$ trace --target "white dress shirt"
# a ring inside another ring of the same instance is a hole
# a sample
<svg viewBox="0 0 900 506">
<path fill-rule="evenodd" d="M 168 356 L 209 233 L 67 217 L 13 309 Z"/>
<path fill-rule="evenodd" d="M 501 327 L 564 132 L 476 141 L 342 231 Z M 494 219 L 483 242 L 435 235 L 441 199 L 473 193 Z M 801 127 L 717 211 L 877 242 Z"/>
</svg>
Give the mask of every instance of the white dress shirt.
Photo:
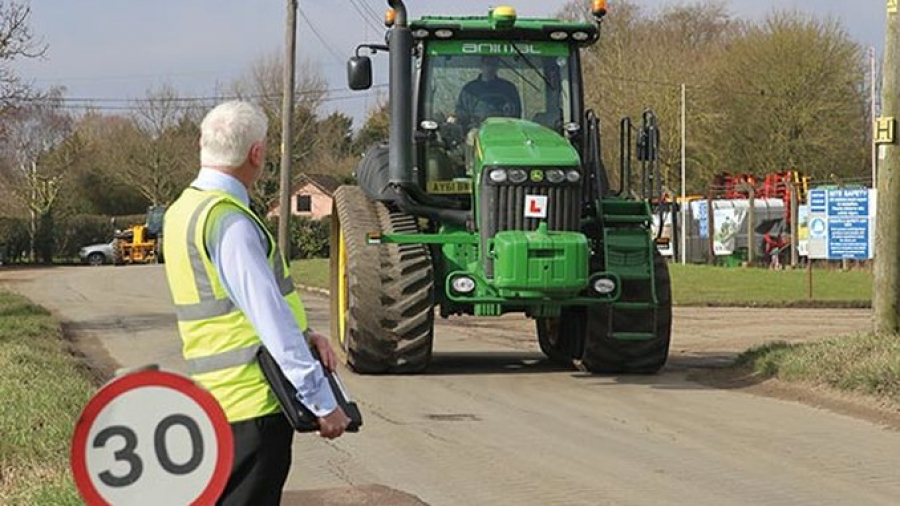
<svg viewBox="0 0 900 506">
<path fill-rule="evenodd" d="M 253 219 L 241 211 L 226 213 L 209 225 L 206 246 L 219 277 L 229 297 L 251 322 L 262 342 L 280 366 L 285 375 L 295 386 L 299 400 L 318 417 L 323 417 L 332 412 L 337 405 L 319 362 L 312 357 L 303 334 L 306 329 L 300 329 L 292 312 L 283 297 L 267 260 L 268 239 Z M 230 175 L 212 169 L 200 169 L 197 179 L 190 185 L 201 190 L 221 190 L 249 206 L 249 196 L 243 184 Z"/>
</svg>

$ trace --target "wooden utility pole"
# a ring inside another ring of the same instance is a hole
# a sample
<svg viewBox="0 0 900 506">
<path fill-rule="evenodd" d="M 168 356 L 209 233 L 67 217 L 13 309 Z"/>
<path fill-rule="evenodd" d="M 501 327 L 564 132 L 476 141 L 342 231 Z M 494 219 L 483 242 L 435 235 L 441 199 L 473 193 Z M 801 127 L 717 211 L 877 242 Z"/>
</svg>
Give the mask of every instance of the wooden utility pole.
<svg viewBox="0 0 900 506">
<path fill-rule="evenodd" d="M 291 254 L 290 239 L 291 198 L 292 182 L 292 149 L 295 76 L 296 42 L 296 18 L 299 0 L 287 0 L 287 12 L 285 30 L 285 61 L 283 71 L 282 135 L 281 148 L 280 198 L 278 240 L 279 247 L 285 257 L 289 259 Z"/>
<path fill-rule="evenodd" d="M 881 166 L 878 182 L 876 241 L 873 305 L 875 314 L 875 332 L 887 334 L 900 334 L 900 154 L 894 138 L 882 143 L 886 155 Z M 887 0 L 887 22 L 882 100 L 883 105 L 882 118 L 900 118 L 900 43 L 900 24 L 898 24 L 897 0 Z"/>
</svg>

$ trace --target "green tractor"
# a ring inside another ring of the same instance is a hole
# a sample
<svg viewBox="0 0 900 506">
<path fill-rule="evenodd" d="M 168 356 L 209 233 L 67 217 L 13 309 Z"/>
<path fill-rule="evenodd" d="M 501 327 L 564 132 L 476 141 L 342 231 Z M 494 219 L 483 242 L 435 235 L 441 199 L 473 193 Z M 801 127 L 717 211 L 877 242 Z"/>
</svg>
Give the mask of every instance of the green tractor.
<svg viewBox="0 0 900 506">
<path fill-rule="evenodd" d="M 427 17 L 410 22 L 403 0 L 389 0 L 387 44 L 362 44 L 347 66 L 351 89 L 360 90 L 372 87 L 372 63 L 361 51 L 390 54 L 390 144 L 369 149 L 356 172 L 359 186 L 343 186 L 335 193 L 331 233 L 331 331 L 353 369 L 361 373 L 411 373 L 425 370 L 432 356 L 436 307 L 444 318 L 456 315 L 491 317 L 517 311 L 535 320 L 540 348 L 551 360 L 599 373 L 656 373 L 667 361 L 671 327 L 671 293 L 667 266 L 657 251 L 651 228 L 653 188 L 659 185 L 656 157 L 658 134 L 653 113 L 645 113 L 642 127 L 632 128 L 628 119 L 622 121 L 620 183 L 613 189 L 602 161 L 598 117 L 585 110 L 580 50 L 597 42 L 606 8 L 603 0 L 592 3 L 595 22 L 584 23 L 542 19 L 519 19 L 512 7 L 497 7 L 482 17 Z M 632 141 L 636 137 L 637 158 L 643 162 L 640 192 L 630 189 Z"/>
</svg>

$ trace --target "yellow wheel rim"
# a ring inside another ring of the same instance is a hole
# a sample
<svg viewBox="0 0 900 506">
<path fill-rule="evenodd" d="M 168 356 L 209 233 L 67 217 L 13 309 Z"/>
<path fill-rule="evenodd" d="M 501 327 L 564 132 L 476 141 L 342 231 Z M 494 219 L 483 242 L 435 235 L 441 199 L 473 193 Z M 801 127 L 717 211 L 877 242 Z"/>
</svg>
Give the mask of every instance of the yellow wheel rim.
<svg viewBox="0 0 900 506">
<path fill-rule="evenodd" d="M 338 292 L 337 296 L 338 308 L 338 337 L 342 348 L 346 349 L 346 329 L 348 302 L 348 285 L 347 264 L 346 245 L 343 230 L 339 228 L 338 247 Z"/>
</svg>

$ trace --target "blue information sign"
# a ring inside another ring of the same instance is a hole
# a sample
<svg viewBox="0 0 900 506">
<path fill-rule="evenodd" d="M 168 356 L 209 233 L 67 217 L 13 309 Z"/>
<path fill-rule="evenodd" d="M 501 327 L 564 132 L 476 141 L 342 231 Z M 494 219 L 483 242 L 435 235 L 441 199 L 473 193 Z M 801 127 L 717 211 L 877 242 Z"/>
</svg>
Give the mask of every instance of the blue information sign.
<svg viewBox="0 0 900 506">
<path fill-rule="evenodd" d="M 868 189 L 837 189 L 827 191 L 825 202 L 825 210 L 827 210 L 827 259 L 848 259 L 865 260 L 871 258 L 870 243 L 871 230 L 870 193 Z M 821 201 L 817 200 L 816 205 L 821 205 Z"/>
</svg>

